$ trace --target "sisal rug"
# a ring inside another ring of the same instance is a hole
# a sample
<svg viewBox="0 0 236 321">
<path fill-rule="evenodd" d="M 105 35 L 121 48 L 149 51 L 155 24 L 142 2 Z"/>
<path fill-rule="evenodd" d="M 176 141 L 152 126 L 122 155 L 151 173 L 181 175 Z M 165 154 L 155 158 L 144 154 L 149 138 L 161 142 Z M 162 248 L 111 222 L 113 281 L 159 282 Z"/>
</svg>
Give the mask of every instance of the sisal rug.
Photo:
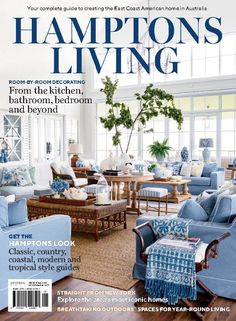
<svg viewBox="0 0 236 321">
<path fill-rule="evenodd" d="M 132 231 L 132 229 L 135 225 L 136 215 L 127 215 L 127 228 L 125 231 L 122 226 L 121 226 L 101 234 L 98 242 L 95 242 L 94 237 L 89 235 L 73 233 L 72 239 L 76 241 L 77 246 L 72 248 L 72 257 L 81 257 L 81 263 L 79 263 L 80 269 L 73 273 L 73 277 L 84 280 L 124 290 L 130 289 L 137 281 L 132 278 L 132 271 L 135 260 L 135 235 Z"/>
</svg>

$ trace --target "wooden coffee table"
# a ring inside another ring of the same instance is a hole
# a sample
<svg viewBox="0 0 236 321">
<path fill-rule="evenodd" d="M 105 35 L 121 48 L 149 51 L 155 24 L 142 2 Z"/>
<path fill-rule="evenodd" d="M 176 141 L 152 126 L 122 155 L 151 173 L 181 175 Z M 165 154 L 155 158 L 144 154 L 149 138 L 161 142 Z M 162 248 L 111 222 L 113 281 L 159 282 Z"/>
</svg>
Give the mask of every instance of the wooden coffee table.
<svg viewBox="0 0 236 321">
<path fill-rule="evenodd" d="M 71 217 L 73 231 L 94 234 L 96 242 L 97 240 L 98 242 L 99 234 L 103 232 L 114 228 L 118 226 L 123 225 L 125 230 L 127 228 L 126 221 L 126 212 L 127 200 L 113 201 L 111 205 L 101 206 L 92 205 L 84 206 L 76 206 L 63 204 L 49 203 L 35 199 L 29 199 L 27 203 L 29 220 L 36 219 L 47 216 L 58 214 L 65 214 Z"/>
<path fill-rule="evenodd" d="M 152 179 L 154 180 L 148 181 L 148 184 L 153 184 L 164 185 L 168 185 L 172 186 L 172 189 L 168 196 L 168 202 L 177 203 L 179 203 L 188 199 L 191 198 L 191 194 L 188 191 L 188 183 L 192 182 L 189 180 L 173 181 L 170 180 L 166 181 L 161 181 L 157 179 Z M 182 186 L 182 192 L 181 194 L 178 190 L 178 186 Z"/>
</svg>

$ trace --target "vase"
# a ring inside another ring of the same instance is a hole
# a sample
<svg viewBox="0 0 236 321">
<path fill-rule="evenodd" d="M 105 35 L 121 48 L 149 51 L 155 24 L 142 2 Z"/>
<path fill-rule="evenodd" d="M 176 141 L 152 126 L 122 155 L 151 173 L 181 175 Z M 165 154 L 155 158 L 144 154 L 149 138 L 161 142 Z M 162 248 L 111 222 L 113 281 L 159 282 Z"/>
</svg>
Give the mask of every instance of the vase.
<svg viewBox="0 0 236 321">
<path fill-rule="evenodd" d="M 202 153 L 204 162 L 207 163 L 209 162 L 210 156 L 210 151 L 207 147 L 205 148 L 204 149 Z"/>
<path fill-rule="evenodd" d="M 132 163 L 130 158 L 128 154 L 124 153 L 123 152 L 119 158 L 118 162 L 119 164 L 118 166 L 120 170 L 124 170 L 126 169 L 126 165 L 129 164 L 132 166 Z"/>
<path fill-rule="evenodd" d="M 189 152 L 187 148 L 188 147 L 183 147 L 180 154 L 181 154 L 181 158 L 182 162 L 187 162 L 189 159 Z"/>
<path fill-rule="evenodd" d="M 154 178 L 158 178 L 163 177 L 164 173 L 163 169 L 161 169 L 161 168 L 156 166 L 154 170 Z"/>
<path fill-rule="evenodd" d="M 80 159 L 76 161 L 76 167 L 80 167 L 78 168 L 83 167 L 85 166 L 85 165 L 83 160 Z"/>
<path fill-rule="evenodd" d="M 236 167 L 236 157 L 233 161 L 233 167 Z"/>
</svg>

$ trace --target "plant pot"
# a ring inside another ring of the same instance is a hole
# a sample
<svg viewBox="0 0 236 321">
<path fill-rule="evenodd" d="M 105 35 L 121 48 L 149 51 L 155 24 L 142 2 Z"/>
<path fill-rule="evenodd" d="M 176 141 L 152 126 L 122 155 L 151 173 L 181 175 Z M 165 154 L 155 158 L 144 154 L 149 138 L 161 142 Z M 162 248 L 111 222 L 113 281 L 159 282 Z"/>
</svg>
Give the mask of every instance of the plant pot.
<svg viewBox="0 0 236 321">
<path fill-rule="evenodd" d="M 154 172 L 154 178 L 158 178 L 163 177 L 164 172 L 163 169 L 159 168 L 160 167 L 155 167 Z"/>
<path fill-rule="evenodd" d="M 156 157 L 157 162 L 164 162 L 165 158 L 166 157 Z"/>
</svg>

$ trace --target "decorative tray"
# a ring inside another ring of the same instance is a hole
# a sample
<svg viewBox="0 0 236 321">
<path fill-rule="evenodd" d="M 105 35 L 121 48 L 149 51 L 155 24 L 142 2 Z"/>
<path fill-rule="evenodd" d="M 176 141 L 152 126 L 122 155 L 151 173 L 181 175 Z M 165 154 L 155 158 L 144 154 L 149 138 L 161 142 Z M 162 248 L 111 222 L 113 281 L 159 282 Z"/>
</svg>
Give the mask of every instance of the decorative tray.
<svg viewBox="0 0 236 321">
<path fill-rule="evenodd" d="M 40 202 L 52 203 L 57 204 L 61 204 L 77 206 L 85 206 L 94 204 L 96 200 L 96 197 L 92 196 L 87 196 L 89 197 L 85 200 L 83 200 L 67 199 L 62 197 L 58 198 L 55 198 L 51 196 L 40 196 L 39 199 Z"/>
<path fill-rule="evenodd" d="M 159 181 L 166 182 L 170 180 L 170 178 L 165 177 L 161 177 L 160 178 L 156 178 L 152 179 L 155 181 Z"/>
</svg>

